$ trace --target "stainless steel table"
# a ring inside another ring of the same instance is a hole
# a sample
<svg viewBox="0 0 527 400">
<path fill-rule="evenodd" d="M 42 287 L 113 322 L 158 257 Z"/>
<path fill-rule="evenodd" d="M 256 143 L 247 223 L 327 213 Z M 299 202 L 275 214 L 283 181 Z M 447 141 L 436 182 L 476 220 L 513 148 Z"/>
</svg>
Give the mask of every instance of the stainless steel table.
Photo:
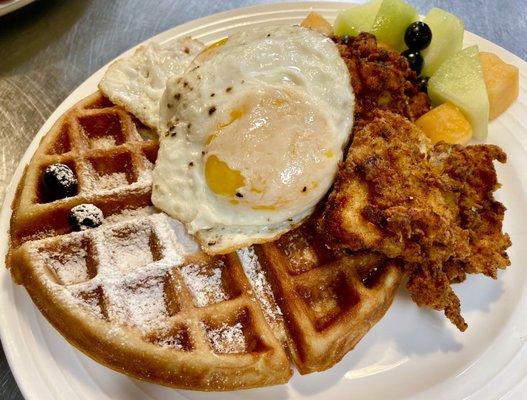
<svg viewBox="0 0 527 400">
<path fill-rule="evenodd" d="M 112 0 L 94 0 L 90 1 L 72 0 L 40 0 L 0 19 L 0 150 L 0 200 L 4 198 L 5 189 L 21 156 L 39 128 L 57 106 L 72 90 L 103 65 L 128 48 L 160 32 L 184 22 L 221 11 L 252 4 L 266 2 L 257 0 Z M 455 13 L 463 19 L 467 29 L 484 37 L 508 49 L 522 58 L 527 60 L 527 0 L 411 0 L 423 13 L 434 5 Z M 0 398 L 5 400 L 22 399 L 2 350 L 0 356 Z"/>
</svg>

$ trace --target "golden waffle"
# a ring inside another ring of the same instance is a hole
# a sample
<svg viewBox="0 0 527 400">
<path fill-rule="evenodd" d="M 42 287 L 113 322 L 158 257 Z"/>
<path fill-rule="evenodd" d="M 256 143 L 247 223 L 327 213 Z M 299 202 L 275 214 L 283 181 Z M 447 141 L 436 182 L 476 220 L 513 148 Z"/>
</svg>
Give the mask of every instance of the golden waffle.
<svg viewBox="0 0 527 400">
<path fill-rule="evenodd" d="M 336 363 L 355 346 L 358 342 L 385 313 L 391 304 L 402 275 L 398 268 L 390 262 L 385 262 L 382 257 L 374 254 L 339 255 L 328 250 L 323 244 L 313 225 L 309 222 L 281 237 L 278 241 L 261 245 L 254 246 L 253 250 L 262 266 L 266 269 L 277 301 L 283 313 L 289 335 L 290 352 L 299 371 L 303 374 L 328 369 Z"/>
<path fill-rule="evenodd" d="M 26 170 L 13 205 L 10 254 L 8 260 L 14 279 L 25 286 L 38 308 L 69 342 L 96 360 L 112 368 L 139 378 L 166 385 L 203 390 L 227 390 L 285 383 L 291 376 L 290 364 L 280 343 L 272 333 L 253 293 L 237 257 L 233 255 L 212 258 L 201 254 L 179 224 L 150 206 L 151 171 L 158 146 L 153 140 L 143 140 L 139 127 L 128 114 L 107 102 L 101 95 L 96 94 L 78 104 L 59 120 L 44 139 Z M 59 162 L 69 165 L 77 174 L 79 191 L 75 196 L 55 201 L 46 198 L 40 183 L 42 172 L 48 165 Z M 67 219 L 70 209 L 80 203 L 93 203 L 103 211 L 106 220 L 100 227 L 73 233 Z"/>
<path fill-rule="evenodd" d="M 302 374 L 322 370 L 338 362 L 382 316 L 390 305 L 400 278 L 400 272 L 376 255 L 337 256 L 323 247 L 310 224 L 305 224 L 276 242 L 252 247 L 226 256 L 212 257 L 203 254 L 181 225 L 153 207 L 150 200 L 152 180 L 151 173 L 157 154 L 157 144 L 152 133 L 127 113 L 97 93 L 80 102 L 64 115 L 44 138 L 21 180 L 13 206 L 10 249 L 7 261 L 15 281 L 24 285 L 38 308 L 69 342 L 99 362 L 126 374 L 165 385 L 202 390 L 228 390 L 284 383 L 292 376 L 286 348 Z M 40 187 L 43 169 L 54 163 L 65 163 L 75 171 L 78 181 L 77 195 L 52 202 Z M 74 233 L 67 219 L 71 208 L 81 203 L 92 203 L 103 211 L 105 218 L 102 226 Z"/>
</svg>

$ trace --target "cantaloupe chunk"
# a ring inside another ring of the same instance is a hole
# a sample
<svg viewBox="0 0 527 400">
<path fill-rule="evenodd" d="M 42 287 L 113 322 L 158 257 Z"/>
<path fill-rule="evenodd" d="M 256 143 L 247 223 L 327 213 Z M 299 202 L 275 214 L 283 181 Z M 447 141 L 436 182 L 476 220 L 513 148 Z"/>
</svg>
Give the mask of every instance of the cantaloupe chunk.
<svg viewBox="0 0 527 400">
<path fill-rule="evenodd" d="M 301 26 L 317 31 L 327 36 L 331 36 L 333 33 L 333 28 L 331 24 L 323 17 L 319 14 L 315 12 L 310 12 L 306 17 L 301 23 Z"/>
<path fill-rule="evenodd" d="M 480 52 L 479 56 L 481 63 L 488 95 L 490 109 L 489 110 L 489 119 L 493 120 L 503 113 L 517 98 L 519 94 L 519 72 L 517 67 L 506 63 L 493 53 L 484 52 Z"/>
<path fill-rule="evenodd" d="M 451 103 L 443 103 L 420 117 L 415 123 L 434 143 L 441 141 L 451 144 L 464 144 L 468 142 L 472 136 L 472 127 L 459 108 Z"/>
</svg>

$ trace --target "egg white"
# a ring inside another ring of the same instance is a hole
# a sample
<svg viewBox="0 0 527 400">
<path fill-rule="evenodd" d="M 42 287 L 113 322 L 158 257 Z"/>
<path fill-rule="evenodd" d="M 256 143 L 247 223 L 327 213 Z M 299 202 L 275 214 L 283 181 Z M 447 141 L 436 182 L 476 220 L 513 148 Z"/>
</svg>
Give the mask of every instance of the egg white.
<svg viewBox="0 0 527 400">
<path fill-rule="evenodd" d="M 138 48 L 133 55 L 119 59 L 110 65 L 99 85 L 99 89 L 114 103 L 120 106 L 137 117 L 143 123 L 153 129 L 157 129 L 159 122 L 159 103 L 166 86 L 167 80 L 171 77 L 180 75 L 185 71 L 196 55 L 204 49 L 202 42 L 186 37 L 161 45 L 153 41 Z"/>
<path fill-rule="evenodd" d="M 312 213 L 315 206 L 326 193 L 333 181 L 352 127 L 354 102 L 348 70 L 335 45 L 329 38 L 308 29 L 296 26 L 268 26 L 255 28 L 231 35 L 227 41 L 204 52 L 196 58 L 185 73 L 169 80 L 161 101 L 159 127 L 161 143 L 155 168 L 152 201 L 158 207 L 185 224 L 189 232 L 195 235 L 207 253 L 225 253 L 250 244 L 272 240 L 298 225 Z M 234 196 L 220 195 L 212 190 L 206 171 L 207 163 L 214 154 L 231 169 L 241 172 L 244 182 Z M 265 136 L 251 135 L 252 130 Z M 240 114 L 239 120 L 232 116 Z"/>
</svg>

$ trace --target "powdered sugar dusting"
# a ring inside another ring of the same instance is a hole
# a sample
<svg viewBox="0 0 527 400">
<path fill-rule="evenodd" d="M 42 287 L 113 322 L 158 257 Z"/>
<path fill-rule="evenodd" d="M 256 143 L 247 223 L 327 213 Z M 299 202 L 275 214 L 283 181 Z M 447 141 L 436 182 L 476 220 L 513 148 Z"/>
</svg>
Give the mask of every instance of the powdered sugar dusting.
<svg viewBox="0 0 527 400">
<path fill-rule="evenodd" d="M 112 136 L 104 136 L 96 138 L 95 138 L 91 140 L 91 147 L 95 149 L 108 149 L 116 146 L 116 141 L 114 137 Z"/>
<path fill-rule="evenodd" d="M 105 222 L 109 224 L 113 224 L 125 221 L 143 217 L 151 215 L 157 212 L 155 208 L 151 206 L 146 206 L 148 207 L 144 207 L 133 209 L 122 209 L 119 213 L 113 214 L 105 218 Z"/>
<path fill-rule="evenodd" d="M 84 245 L 81 241 L 75 241 L 69 240 L 61 246 L 51 251 L 35 252 L 34 257 L 38 258 L 53 271 L 60 283 L 64 285 L 70 285 L 86 281 L 90 278 L 87 263 L 87 251 Z"/>
<path fill-rule="evenodd" d="M 111 292 L 111 317 L 124 324 L 133 325 L 146 332 L 154 324 L 168 317 L 167 304 L 164 289 L 164 276 L 149 279 L 145 281 L 136 283 L 132 286 L 122 285 L 113 288 Z"/>
<path fill-rule="evenodd" d="M 139 268 L 151 263 L 154 261 L 153 255 L 150 246 L 150 242 L 151 232 L 143 230 L 131 226 L 126 229 L 115 229 L 104 233 L 104 242 L 107 247 L 110 260 L 113 265 L 122 270 L 127 270 Z"/>
<path fill-rule="evenodd" d="M 259 302 L 266 320 L 273 330 L 276 337 L 283 341 L 286 339 L 285 329 L 282 312 L 277 304 L 270 284 L 264 272 L 253 247 L 238 249 L 237 254 L 245 273 L 253 289 L 255 297 Z"/>
<path fill-rule="evenodd" d="M 240 353 L 246 351 L 246 343 L 242 324 L 239 322 L 232 326 L 225 324 L 225 323 L 215 329 L 207 328 L 207 337 L 214 351 L 220 353 Z"/>
<path fill-rule="evenodd" d="M 83 189 L 90 192 L 95 192 L 104 190 L 113 189 L 124 186 L 128 185 L 127 177 L 125 172 L 115 172 L 108 174 L 99 174 L 91 164 L 87 166 L 89 173 L 84 175 L 84 182 L 85 186 Z"/>
<path fill-rule="evenodd" d="M 122 186 L 128 185 L 128 181 L 125 172 L 114 172 L 116 173 L 102 175 L 98 175 L 94 182 L 95 187 L 101 190 L 107 189 L 111 189 Z"/>
<path fill-rule="evenodd" d="M 103 314 L 100 302 L 101 301 L 100 294 L 101 292 L 99 287 L 94 290 L 88 291 L 82 291 L 76 294 L 74 290 L 72 293 L 80 305 L 84 307 L 94 316 L 99 318 L 103 318 Z"/>
<path fill-rule="evenodd" d="M 255 294 L 262 304 L 264 311 L 270 318 L 274 319 L 278 316 L 282 316 L 282 313 L 275 301 L 274 296 L 269 283 L 265 274 L 252 247 L 238 250 L 237 253 L 243 268 L 255 292 Z"/>
<path fill-rule="evenodd" d="M 215 268 L 207 268 L 207 265 L 199 264 L 189 264 L 181 267 L 180 271 L 186 284 L 193 296 L 196 306 L 203 307 L 209 304 L 218 302 L 229 299 L 223 288 L 222 279 L 222 267 L 224 267 L 223 262 L 219 262 Z"/>
<path fill-rule="evenodd" d="M 177 333 L 168 336 L 157 338 L 152 342 L 161 347 L 170 348 L 178 350 L 185 350 L 186 335 L 182 331 L 178 331 Z"/>
</svg>

